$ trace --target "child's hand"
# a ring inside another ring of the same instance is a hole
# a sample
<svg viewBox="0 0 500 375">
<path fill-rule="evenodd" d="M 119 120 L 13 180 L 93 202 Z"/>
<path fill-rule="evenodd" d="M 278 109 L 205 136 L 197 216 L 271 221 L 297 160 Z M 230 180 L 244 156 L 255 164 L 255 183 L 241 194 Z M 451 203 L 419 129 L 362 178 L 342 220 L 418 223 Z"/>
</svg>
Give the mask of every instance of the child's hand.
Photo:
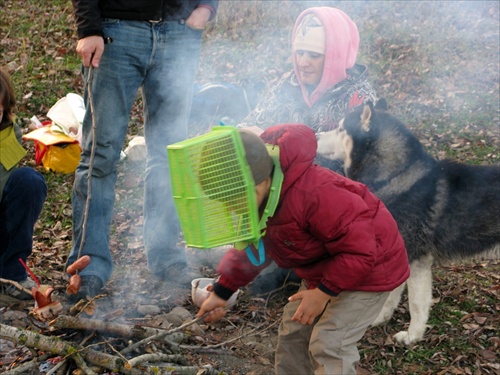
<svg viewBox="0 0 500 375">
<path fill-rule="evenodd" d="M 297 310 L 291 320 L 300 322 L 301 324 L 305 324 L 309 325 L 313 323 L 315 318 L 320 315 L 323 311 L 327 303 L 332 297 L 319 289 L 316 288 L 311 290 L 302 290 L 288 298 L 290 302 L 296 301 L 302 299 L 302 301 L 299 306 Z"/>
<path fill-rule="evenodd" d="M 205 322 L 214 322 L 221 319 L 226 313 L 225 307 L 227 303 L 227 301 L 219 297 L 213 292 L 211 292 L 208 298 L 203 302 L 197 315 L 197 317 L 202 317 L 205 313 L 210 312 L 204 319 Z"/>
</svg>

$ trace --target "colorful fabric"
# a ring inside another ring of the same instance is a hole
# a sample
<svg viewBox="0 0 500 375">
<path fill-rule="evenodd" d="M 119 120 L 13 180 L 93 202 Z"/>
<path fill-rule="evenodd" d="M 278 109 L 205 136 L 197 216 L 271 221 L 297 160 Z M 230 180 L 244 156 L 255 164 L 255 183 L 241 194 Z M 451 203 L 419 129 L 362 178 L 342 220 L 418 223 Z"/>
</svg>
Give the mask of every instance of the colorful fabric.
<svg viewBox="0 0 500 375">
<path fill-rule="evenodd" d="M 304 100 L 298 80 L 294 72 L 287 73 L 273 90 L 268 93 L 254 110 L 238 125 L 242 127 L 251 126 L 258 126 L 264 129 L 280 123 L 301 123 L 307 125 L 316 132 L 322 132 L 335 129 L 338 125 L 340 120 L 360 105 L 369 101 L 376 102 L 377 98 L 375 91 L 368 81 L 368 71 L 366 67 L 361 65 L 355 65 L 353 69 L 347 71 L 348 75 L 347 79 L 335 85 L 329 90 L 310 108 Z"/>
</svg>

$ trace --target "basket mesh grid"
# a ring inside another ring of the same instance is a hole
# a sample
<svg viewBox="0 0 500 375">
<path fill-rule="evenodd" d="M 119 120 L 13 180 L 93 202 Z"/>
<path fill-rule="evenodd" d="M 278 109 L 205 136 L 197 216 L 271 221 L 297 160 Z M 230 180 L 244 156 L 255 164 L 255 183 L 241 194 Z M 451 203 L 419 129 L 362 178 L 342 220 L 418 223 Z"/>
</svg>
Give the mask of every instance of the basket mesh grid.
<svg viewBox="0 0 500 375">
<path fill-rule="evenodd" d="M 253 181 L 246 161 L 243 147 L 237 131 L 234 127 L 214 127 L 210 133 L 168 146 L 168 152 L 172 183 L 172 189 L 184 237 L 188 246 L 200 248 L 210 248 L 228 244 L 238 241 L 251 240 L 259 237 L 258 218 Z"/>
</svg>

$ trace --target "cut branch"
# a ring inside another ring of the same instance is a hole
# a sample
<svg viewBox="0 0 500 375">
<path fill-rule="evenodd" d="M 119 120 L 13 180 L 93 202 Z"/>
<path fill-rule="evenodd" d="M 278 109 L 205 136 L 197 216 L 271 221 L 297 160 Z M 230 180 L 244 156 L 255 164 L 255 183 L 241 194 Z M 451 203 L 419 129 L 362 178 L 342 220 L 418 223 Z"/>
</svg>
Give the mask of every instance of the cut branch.
<svg viewBox="0 0 500 375">
<path fill-rule="evenodd" d="M 37 358 L 30 361 L 25 363 L 24 363 L 17 367 L 13 369 L 6 371 L 2 372 L 2 375 L 21 375 L 29 373 L 31 373 L 33 369 L 37 368 L 39 365 Z"/>
<path fill-rule="evenodd" d="M 0 283 L 4 284 L 8 284 L 12 285 L 21 291 L 23 291 L 28 294 L 30 295 L 32 294 L 31 290 L 25 288 L 19 283 L 15 281 L 7 279 L 1 278 L 0 279 Z"/>
<path fill-rule="evenodd" d="M 188 322 L 176 328 L 166 331 L 160 332 L 145 338 L 137 342 L 122 350 L 120 354 L 126 354 L 131 352 L 141 346 L 151 341 L 155 340 L 159 340 L 165 338 L 169 334 L 182 330 L 187 327 L 200 321 L 204 317 L 199 317 Z"/>
<path fill-rule="evenodd" d="M 121 354 L 127 354 L 141 346 L 154 340 L 158 340 L 163 338 L 170 334 L 180 331 L 204 319 L 209 313 L 209 311 L 202 316 L 198 317 L 187 322 L 178 327 L 159 333 L 143 339 L 142 340 L 131 345 L 121 351 Z M 231 306 L 225 306 L 223 310 L 228 310 Z"/>
<path fill-rule="evenodd" d="M 104 321 L 95 319 L 78 318 L 65 315 L 61 315 L 49 323 L 51 330 L 62 329 L 72 329 L 79 330 L 96 331 L 101 333 L 105 333 L 123 338 L 135 339 L 139 340 L 153 336 L 165 334 L 164 337 L 166 342 L 180 342 L 185 337 L 183 334 L 167 335 L 169 331 L 155 328 L 137 325 L 130 325 Z"/>
<path fill-rule="evenodd" d="M 166 361 L 172 363 L 181 363 L 185 360 L 183 357 L 177 354 L 152 353 L 151 353 L 135 357 L 129 360 L 128 361 L 127 368 L 132 368 L 144 362 L 148 362 L 155 361 L 155 362 L 162 361 Z"/>
<path fill-rule="evenodd" d="M 0 338 L 8 340 L 29 347 L 38 349 L 42 351 L 54 353 L 64 356 L 73 356 L 80 353 L 83 358 L 91 363 L 111 370 L 124 368 L 124 362 L 121 358 L 117 358 L 113 356 L 86 348 L 82 348 L 61 339 L 47 336 L 30 331 L 17 328 L 2 324 L 0 324 Z M 80 361 L 77 357 L 76 361 Z"/>
</svg>

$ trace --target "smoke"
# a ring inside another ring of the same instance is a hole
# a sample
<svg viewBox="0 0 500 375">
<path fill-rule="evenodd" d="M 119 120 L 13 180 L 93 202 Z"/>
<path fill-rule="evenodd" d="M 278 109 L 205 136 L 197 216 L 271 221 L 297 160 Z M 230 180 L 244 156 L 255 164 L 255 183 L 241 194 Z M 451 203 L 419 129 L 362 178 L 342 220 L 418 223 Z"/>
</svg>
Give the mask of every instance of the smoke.
<svg viewBox="0 0 500 375">
<path fill-rule="evenodd" d="M 415 128 L 431 125 L 431 132 L 440 133 L 444 127 L 454 127 L 472 138 L 480 135 L 485 143 L 494 147 L 498 157 L 500 145 L 500 29 L 499 25 L 500 5 L 499 1 L 248 1 L 222 0 L 216 19 L 205 32 L 197 79 L 198 84 L 233 84 L 250 83 L 262 93 L 275 86 L 282 76 L 291 70 L 291 34 L 296 17 L 306 8 L 314 6 L 334 6 L 346 12 L 358 26 L 361 39 L 358 62 L 368 67 L 371 82 L 380 97 L 387 97 L 390 111 Z M 187 249 L 189 257 L 195 267 L 214 267 L 226 249 L 204 250 Z M 225 95 L 207 111 L 222 111 L 220 105 L 229 109 L 241 108 L 239 112 L 230 114 L 239 121 L 248 111 L 245 102 L 238 97 L 238 105 L 234 107 Z M 141 215 L 142 208 L 128 209 L 127 215 Z M 214 116 L 212 125 L 218 125 L 221 116 Z M 132 232 L 128 234 L 140 238 L 140 234 Z M 198 110 L 195 99 L 193 112 Z M 195 113 L 196 118 L 200 118 L 200 113 Z M 222 88 L 223 94 L 229 91 Z"/>
<path fill-rule="evenodd" d="M 391 109 L 397 116 L 401 115 L 407 123 L 457 121 L 463 124 L 478 123 L 498 126 L 499 98 L 499 39 L 499 3 L 495 1 L 359 1 L 352 2 L 331 1 L 221 1 L 216 23 L 206 32 L 198 78 L 201 82 L 237 82 L 243 78 L 262 82 L 267 89 L 273 87 L 283 74 L 291 69 L 291 33 L 296 17 L 306 8 L 316 6 L 332 6 L 344 10 L 357 24 L 362 39 L 357 61 L 368 66 L 372 83 L 380 97 L 387 98 Z"/>
<path fill-rule="evenodd" d="M 500 77 L 500 48 L 499 1 L 221 1 L 216 23 L 206 32 L 198 78 L 202 82 L 239 82 L 242 78 L 262 83 L 264 92 L 273 88 L 285 73 L 292 71 L 291 50 L 291 36 L 296 17 L 305 9 L 314 6 L 334 6 L 346 12 L 358 26 L 361 41 L 358 62 L 368 67 L 371 82 L 380 97 L 388 99 L 390 111 L 410 126 L 430 130 L 430 137 L 449 131 L 462 133 L 464 138 L 478 138 L 496 149 L 491 160 L 498 163 L 500 144 Z"/>
</svg>

